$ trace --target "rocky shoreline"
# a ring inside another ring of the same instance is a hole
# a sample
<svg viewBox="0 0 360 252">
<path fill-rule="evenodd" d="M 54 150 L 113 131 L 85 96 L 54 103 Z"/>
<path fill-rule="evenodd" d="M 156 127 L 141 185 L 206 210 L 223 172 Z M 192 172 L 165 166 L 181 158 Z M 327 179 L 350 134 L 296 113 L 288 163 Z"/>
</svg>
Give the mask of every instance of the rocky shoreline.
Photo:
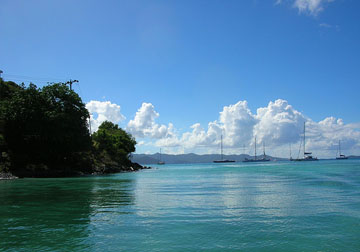
<svg viewBox="0 0 360 252">
<path fill-rule="evenodd" d="M 16 179 L 19 177 L 17 177 L 12 174 L 8 172 L 0 172 L 0 180 L 5 180 Z"/>
<path fill-rule="evenodd" d="M 72 171 L 70 170 L 66 172 L 64 171 L 49 170 L 37 171 L 36 172 L 28 170 L 25 170 L 15 175 L 9 172 L 0 172 L 0 180 L 8 180 L 22 178 L 54 178 L 69 177 L 94 176 L 110 174 L 126 172 L 135 172 L 141 170 L 148 169 L 152 168 L 148 166 L 143 166 L 137 163 L 131 163 L 129 166 L 119 165 L 108 166 L 104 165 L 100 167 L 96 167 L 92 173 L 85 173 L 77 171 Z"/>
</svg>

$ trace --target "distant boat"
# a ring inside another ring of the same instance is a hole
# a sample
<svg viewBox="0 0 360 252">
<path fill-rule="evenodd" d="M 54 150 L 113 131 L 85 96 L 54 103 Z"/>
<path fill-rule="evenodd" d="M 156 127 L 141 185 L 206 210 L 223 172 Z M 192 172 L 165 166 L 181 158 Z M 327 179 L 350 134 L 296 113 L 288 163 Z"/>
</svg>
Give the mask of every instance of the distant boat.
<svg viewBox="0 0 360 252">
<path fill-rule="evenodd" d="M 165 162 L 161 160 L 161 149 L 160 147 L 159 160 L 157 164 L 160 165 L 164 165 L 165 163 Z"/>
<path fill-rule="evenodd" d="M 225 159 L 224 161 L 223 156 L 223 149 L 222 134 L 221 136 L 221 160 L 215 160 L 212 162 L 217 163 L 223 163 L 236 162 L 233 160 L 229 160 Z"/>
<path fill-rule="evenodd" d="M 256 153 L 256 136 L 255 138 L 255 152 L 254 159 L 252 159 L 244 158 L 246 159 L 242 161 L 245 162 L 266 162 L 271 160 L 267 158 L 266 159 L 265 148 L 265 142 L 263 142 L 263 157 L 259 159 L 257 158 Z"/>
<path fill-rule="evenodd" d="M 346 155 L 341 154 L 341 150 L 340 139 L 339 141 L 339 147 L 338 145 L 339 156 L 336 157 L 337 160 L 341 160 L 348 159 L 348 157 L 344 156 Z"/>
<path fill-rule="evenodd" d="M 295 159 L 289 159 L 292 161 L 318 161 L 317 157 L 313 157 L 312 154 L 312 152 L 306 152 L 305 149 L 305 123 L 304 121 L 304 125 L 303 140 L 303 154 L 304 152 L 303 158 L 299 158 L 299 157 Z M 299 151 L 300 153 L 300 150 Z"/>
</svg>

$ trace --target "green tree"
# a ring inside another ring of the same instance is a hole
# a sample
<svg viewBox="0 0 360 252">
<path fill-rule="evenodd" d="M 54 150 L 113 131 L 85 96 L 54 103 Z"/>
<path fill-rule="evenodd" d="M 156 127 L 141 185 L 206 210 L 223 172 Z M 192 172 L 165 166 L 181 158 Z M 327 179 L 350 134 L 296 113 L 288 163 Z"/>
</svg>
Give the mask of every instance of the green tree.
<svg viewBox="0 0 360 252">
<path fill-rule="evenodd" d="M 88 128 L 89 113 L 80 97 L 66 85 L 61 83 L 54 84 L 39 88 L 31 83 L 27 88 L 24 84 L 18 85 L 12 82 L 5 82 L 0 78 L 0 154 L 6 153 L 0 156 L 0 170 L 8 170 L 15 175 L 22 176 L 57 176 L 72 175 L 76 172 L 81 171 L 87 173 L 94 172 L 112 172 L 141 169 L 142 167 L 130 161 L 130 154 L 135 151 L 136 141 L 132 136 L 116 125 L 108 121 L 104 122 L 94 134 L 92 141 Z"/>
<path fill-rule="evenodd" d="M 79 96 L 67 86 L 64 84 L 60 83 L 46 86 L 41 89 L 32 84 L 27 87 L 22 85 L 12 91 L 12 93 L 6 92 L 2 92 L 10 96 L 1 105 L 1 113 L 0 118 L 5 118 L 5 127 L 4 134 L 11 158 L 13 172 L 23 168 L 30 164 L 43 164 L 52 169 L 68 169 L 68 164 L 73 163 L 79 157 L 79 153 L 90 150 L 91 146 L 91 139 L 89 134 L 87 121 L 89 114 Z"/>
<path fill-rule="evenodd" d="M 13 82 L 5 82 L 1 77 L 0 79 L 0 172 L 4 171 L 8 171 L 10 168 L 10 162 L 8 154 L 8 147 L 5 140 L 5 125 L 6 121 L 5 112 L 7 105 L 14 92 L 15 92 L 21 88 L 15 83 Z"/>
<path fill-rule="evenodd" d="M 111 122 L 105 120 L 100 126 L 97 132 L 93 134 L 92 138 L 94 142 L 94 147 L 98 155 L 106 156 L 119 164 L 126 164 L 130 163 L 130 157 L 131 153 L 135 151 L 136 140 L 128 133 Z"/>
</svg>

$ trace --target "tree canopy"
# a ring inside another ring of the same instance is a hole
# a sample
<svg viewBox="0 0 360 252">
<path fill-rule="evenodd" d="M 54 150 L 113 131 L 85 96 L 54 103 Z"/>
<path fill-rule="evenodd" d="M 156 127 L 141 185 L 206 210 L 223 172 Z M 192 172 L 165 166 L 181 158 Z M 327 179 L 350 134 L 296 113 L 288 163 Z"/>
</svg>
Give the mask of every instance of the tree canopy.
<svg viewBox="0 0 360 252">
<path fill-rule="evenodd" d="M 2 102 L 1 117 L 5 119 L 5 125 L 4 130 L 5 140 L 10 150 L 10 155 L 15 168 L 21 168 L 29 163 L 36 164 L 46 164 L 54 167 L 66 163 L 68 159 L 72 159 L 75 153 L 90 150 L 91 142 L 90 135 L 88 129 L 88 120 L 89 114 L 79 96 L 64 84 L 58 83 L 41 88 L 37 88 L 35 84 L 30 84 L 27 88 L 23 85 L 16 89 Z"/>
<path fill-rule="evenodd" d="M 129 160 L 130 154 L 135 151 L 136 140 L 128 133 L 111 122 L 105 120 L 99 127 L 98 131 L 94 133 L 92 137 L 94 142 L 94 146 L 98 153 L 104 152 L 114 160 L 118 162 L 122 162 L 123 163 Z"/>
<path fill-rule="evenodd" d="M 38 171 L 42 169 L 59 171 L 76 170 L 86 172 L 94 171 L 94 160 L 101 160 L 104 155 L 109 159 L 111 164 L 122 164 L 129 163 L 130 153 L 135 151 L 136 142 L 134 138 L 116 125 L 110 122 L 104 122 L 91 138 L 88 127 L 89 113 L 79 96 L 65 84 L 57 83 L 39 88 L 33 84 L 27 86 L 3 81 L 0 77 L 0 154 L 5 151 L 10 158 L 11 170 L 15 174 L 30 168 Z"/>
</svg>

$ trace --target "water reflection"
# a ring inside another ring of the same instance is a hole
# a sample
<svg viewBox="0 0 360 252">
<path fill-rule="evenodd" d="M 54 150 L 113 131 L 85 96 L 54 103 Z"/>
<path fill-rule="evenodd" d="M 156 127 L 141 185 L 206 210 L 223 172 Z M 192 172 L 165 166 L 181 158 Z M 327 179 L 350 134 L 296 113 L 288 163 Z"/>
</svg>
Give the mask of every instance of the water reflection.
<svg viewBox="0 0 360 252">
<path fill-rule="evenodd" d="M 0 181 L 0 251 L 170 251 L 302 251 L 331 250 L 332 246 L 339 251 L 355 251 L 359 247 L 360 227 L 359 213 L 360 199 L 360 176 L 347 176 L 347 174 L 359 175 L 359 165 L 345 169 L 341 167 L 330 168 L 319 166 L 313 167 L 309 164 L 291 164 L 284 162 L 267 166 L 238 164 L 222 166 L 212 164 L 165 166 L 157 170 L 149 170 L 136 173 L 119 174 L 115 176 L 56 180 L 31 179 L 14 181 Z"/>
<path fill-rule="evenodd" d="M 25 179 L 10 181 L 0 181 L 0 235 L 1 251 L 20 251 L 24 250 L 31 251 L 88 251 L 93 245 L 91 239 L 85 239 L 94 235 L 90 224 L 92 216 L 103 212 L 116 211 L 122 213 L 121 207 L 133 204 L 134 198 L 132 192 L 132 179 L 120 179 L 109 176 L 105 177 L 72 178 L 62 179 Z"/>
</svg>

